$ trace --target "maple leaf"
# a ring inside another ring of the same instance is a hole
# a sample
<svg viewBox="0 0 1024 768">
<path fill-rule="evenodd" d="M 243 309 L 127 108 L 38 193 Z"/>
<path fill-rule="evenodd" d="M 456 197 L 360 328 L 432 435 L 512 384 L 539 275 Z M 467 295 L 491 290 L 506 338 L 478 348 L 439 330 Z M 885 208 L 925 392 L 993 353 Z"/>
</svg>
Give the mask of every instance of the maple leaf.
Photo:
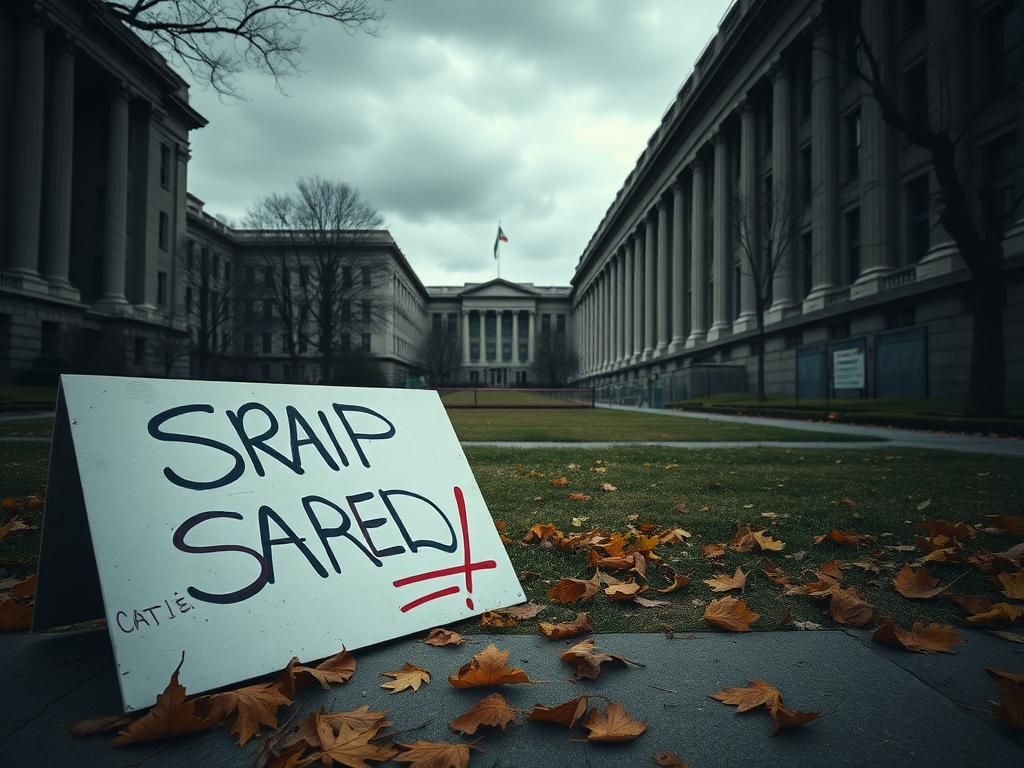
<svg viewBox="0 0 1024 768">
<path fill-rule="evenodd" d="M 508 666 L 509 651 L 501 651 L 495 645 L 491 644 L 474 656 L 470 662 L 462 666 L 455 675 L 448 676 L 449 683 L 457 688 L 470 688 L 532 682 L 525 671 L 518 668 Z"/>
<path fill-rule="evenodd" d="M 762 551 L 779 551 L 785 548 L 784 542 L 775 539 L 767 535 L 765 531 L 752 531 L 751 535 L 757 547 Z"/>
<path fill-rule="evenodd" d="M 89 736 L 120 729 L 133 721 L 138 717 L 138 713 L 128 713 L 103 716 L 81 720 L 72 724 L 69 729 L 75 736 Z"/>
<path fill-rule="evenodd" d="M 904 565 L 898 574 L 892 581 L 893 585 L 898 592 L 905 597 L 913 599 L 929 599 L 934 597 L 945 589 L 936 586 L 940 581 L 930 576 L 925 568 L 921 568 L 916 571 L 908 565 Z"/>
<path fill-rule="evenodd" d="M 280 676 L 277 682 L 278 686 L 287 697 L 294 697 L 295 693 L 313 680 L 319 682 L 322 688 L 328 689 L 331 683 L 345 683 L 351 678 L 355 671 L 356 663 L 354 656 L 343 648 L 339 653 L 327 658 L 315 667 L 301 664 L 297 658 L 293 658 Z"/>
<path fill-rule="evenodd" d="M 691 537 L 691 533 L 681 528 L 675 528 L 662 530 L 658 535 L 659 542 L 664 545 L 675 545 L 683 543 L 687 539 Z"/>
<path fill-rule="evenodd" d="M 514 627 L 517 623 L 515 619 L 500 612 L 492 611 L 486 611 L 481 616 L 480 626 L 497 627 Z"/>
<path fill-rule="evenodd" d="M 1015 535 L 1021 532 L 1024 527 L 1024 517 L 1017 515 L 1000 514 L 998 515 L 985 515 L 990 524 L 983 529 L 984 532 L 998 534 L 1010 534 Z"/>
<path fill-rule="evenodd" d="M 1024 684 L 1024 672 L 1010 672 L 992 667 L 986 667 L 985 670 L 998 679 L 1002 679 L 1009 680 L 1016 683 Z"/>
<path fill-rule="evenodd" d="M 468 768 L 472 743 L 458 743 L 418 741 L 409 744 L 395 743 L 403 751 L 393 758 L 397 762 L 409 763 L 414 768 Z"/>
<path fill-rule="evenodd" d="M 548 598 L 560 603 L 568 604 L 588 600 L 597 592 L 601 585 L 600 574 L 596 572 L 594 577 L 588 580 L 569 578 L 564 578 L 552 585 L 547 594 Z"/>
<path fill-rule="evenodd" d="M 571 647 L 560 656 L 561 660 L 576 667 L 572 680 L 587 679 L 595 679 L 601 674 L 601 667 L 604 663 L 613 662 L 627 666 L 631 664 L 638 666 L 645 666 L 641 663 L 617 654 L 597 651 L 593 640 L 586 640 Z"/>
<path fill-rule="evenodd" d="M 398 671 L 381 673 L 382 675 L 395 678 L 391 681 L 380 685 L 380 687 L 390 690 L 392 694 L 411 688 L 414 692 L 418 691 L 422 683 L 429 683 L 432 677 L 428 671 L 410 663 L 406 662 Z"/>
<path fill-rule="evenodd" d="M 657 592 L 665 594 L 673 592 L 689 584 L 689 578 L 686 576 L 678 574 L 672 574 L 672 583 L 665 587 L 656 589 Z"/>
<path fill-rule="evenodd" d="M 325 765 L 332 765 L 336 763 L 353 768 L 368 768 L 366 760 L 384 761 L 394 758 L 398 752 L 393 746 L 370 743 L 377 735 L 379 728 L 373 727 L 361 731 L 343 722 L 336 734 L 331 724 L 322 717 L 317 722 L 320 749 L 312 756 L 319 759 Z M 295 765 L 304 765 L 309 763 L 302 762 Z"/>
<path fill-rule="evenodd" d="M 589 613 L 578 613 L 575 619 L 571 622 L 553 623 L 542 622 L 538 623 L 538 629 L 549 639 L 561 639 L 573 637 L 592 632 L 591 618 Z"/>
<path fill-rule="evenodd" d="M 587 711 L 588 705 L 588 696 L 582 695 L 551 707 L 539 704 L 535 705 L 527 717 L 528 720 L 555 723 L 570 728 L 574 727 Z"/>
<path fill-rule="evenodd" d="M 960 607 L 966 614 L 971 615 L 979 614 L 991 610 L 994 604 L 993 600 L 987 596 L 983 595 L 963 595 L 949 594 L 948 599 Z"/>
<path fill-rule="evenodd" d="M 277 711 L 280 706 L 290 706 L 293 702 L 279 690 L 275 683 L 263 683 L 244 687 L 208 696 L 199 697 L 195 701 L 197 713 L 221 722 L 234 715 L 234 721 L 230 732 L 238 736 L 238 746 L 242 747 L 251 739 L 260 734 L 260 725 L 277 728 Z"/>
<path fill-rule="evenodd" d="M 906 649 L 913 652 L 928 653 L 937 652 L 952 653 L 955 645 L 963 641 L 963 638 L 956 633 L 951 626 L 934 624 L 924 625 L 916 621 L 909 632 L 898 627 L 892 622 L 887 620 L 881 622 L 871 636 L 872 641 Z"/>
<path fill-rule="evenodd" d="M 498 612 L 506 615 L 518 621 L 528 620 L 537 616 L 546 607 L 530 602 L 501 609 Z"/>
<path fill-rule="evenodd" d="M 30 530 L 34 530 L 36 526 L 30 525 L 20 518 L 13 517 L 5 523 L 0 524 L 0 542 L 18 533 Z"/>
<path fill-rule="evenodd" d="M 517 710 L 509 705 L 505 698 L 500 693 L 494 693 L 485 697 L 472 708 L 458 717 L 449 722 L 449 726 L 452 730 L 468 735 L 474 735 L 479 727 L 484 726 L 499 727 L 504 731 L 509 723 L 516 722 Z"/>
<path fill-rule="evenodd" d="M 725 555 L 725 545 L 720 543 L 714 543 L 710 544 L 706 544 L 701 547 L 702 556 L 706 558 L 712 559 L 721 557 Z"/>
<path fill-rule="evenodd" d="M 678 756 L 676 752 L 664 751 L 656 754 L 654 758 L 655 764 L 661 768 L 688 768 L 688 764 Z"/>
<path fill-rule="evenodd" d="M 817 570 L 818 574 L 823 574 L 837 580 L 842 580 L 842 575 L 841 571 L 843 567 L 841 563 L 835 559 L 831 559 L 822 563 Z"/>
<path fill-rule="evenodd" d="M 856 547 L 861 545 L 866 542 L 867 537 L 862 536 L 852 532 L 833 529 L 829 533 L 813 537 L 813 544 L 820 544 L 827 540 L 837 544 L 842 544 Z"/>
<path fill-rule="evenodd" d="M 113 739 L 113 745 L 118 746 L 180 736 L 211 729 L 219 724 L 220 720 L 213 717 L 203 717 L 196 710 L 196 700 L 186 698 L 186 689 L 179 684 L 179 673 L 184 661 L 184 653 L 182 658 L 172 675 L 168 685 L 163 692 L 158 695 L 155 703 L 145 714 L 132 722 Z"/>
<path fill-rule="evenodd" d="M 465 639 L 459 634 L 445 628 L 436 628 L 429 631 L 423 642 L 436 647 L 441 647 L 451 645 L 462 645 Z"/>
<path fill-rule="evenodd" d="M 9 598 L 0 598 L 0 631 L 18 631 L 31 629 L 33 609 L 31 605 Z"/>
<path fill-rule="evenodd" d="M 1002 593 L 1010 598 L 1017 599 L 1024 599 L 1024 571 L 1012 574 L 1006 573 L 999 573 L 998 578 L 1003 586 Z"/>
<path fill-rule="evenodd" d="M 1009 680 L 1001 680 L 998 687 L 1000 702 L 993 706 L 993 715 L 998 719 L 1013 728 L 1024 731 L 1024 686 Z"/>
<path fill-rule="evenodd" d="M 820 717 L 820 713 L 816 712 L 802 711 L 786 708 L 782 705 L 770 707 L 769 712 L 774 727 L 771 735 L 774 736 L 785 729 L 795 727 L 814 720 Z"/>
<path fill-rule="evenodd" d="M 728 688 L 711 695 L 710 698 L 737 707 L 737 714 L 762 706 L 774 706 L 781 705 L 783 701 L 781 692 L 768 682 L 761 680 L 748 680 L 749 686 Z"/>
<path fill-rule="evenodd" d="M 711 587 L 712 591 L 717 592 L 723 592 L 735 589 L 743 590 L 745 586 L 747 574 L 742 571 L 738 566 L 735 573 L 732 577 L 723 574 L 710 579 L 704 579 L 704 583 Z"/>
<path fill-rule="evenodd" d="M 938 548 L 917 559 L 914 564 L 918 566 L 931 562 L 952 562 L 960 560 L 960 551 L 952 547 L 947 548 Z"/>
<path fill-rule="evenodd" d="M 520 541 L 525 544 L 538 543 L 549 547 L 554 546 L 558 546 L 565 538 L 563 533 L 553 525 L 549 523 L 532 525 Z"/>
<path fill-rule="evenodd" d="M 968 622 L 977 626 L 994 627 L 1007 626 L 1017 621 L 1024 613 L 1024 607 L 1004 602 L 991 604 L 988 610 L 967 617 Z"/>
<path fill-rule="evenodd" d="M 631 581 L 629 582 L 607 586 L 604 591 L 607 596 L 613 600 L 618 601 L 631 601 L 646 588 L 637 583 Z"/>
<path fill-rule="evenodd" d="M 596 707 L 592 709 L 583 723 L 583 727 L 590 731 L 587 737 L 588 741 L 599 742 L 619 742 L 630 741 L 642 735 L 646 730 L 646 722 L 632 719 L 626 712 L 621 703 L 613 702 L 608 704 L 606 710 L 602 711 Z"/>
<path fill-rule="evenodd" d="M 776 585 L 786 587 L 792 586 L 787 574 L 775 563 L 767 559 L 762 561 L 761 571 Z"/>
<path fill-rule="evenodd" d="M 571 501 L 578 502 L 582 502 L 587 501 L 591 499 L 590 495 L 585 493 L 576 491 L 569 493 L 567 498 Z"/>
<path fill-rule="evenodd" d="M 963 522 L 952 522 L 944 520 L 933 519 L 924 521 L 918 524 L 918 527 L 927 531 L 929 539 L 934 540 L 939 537 L 944 537 L 948 540 L 953 541 L 961 541 L 974 538 L 976 534 L 975 529 Z"/>
<path fill-rule="evenodd" d="M 710 602 L 706 607 L 703 618 L 713 625 L 730 631 L 741 632 L 750 631 L 750 624 L 758 619 L 761 615 L 749 609 L 743 600 L 731 597 L 726 597 Z"/>
<path fill-rule="evenodd" d="M 844 589 L 837 587 L 831 590 L 831 599 L 829 609 L 832 619 L 838 623 L 851 626 L 862 626 L 869 621 L 874 612 L 873 607 L 862 598 L 855 588 Z"/>
</svg>

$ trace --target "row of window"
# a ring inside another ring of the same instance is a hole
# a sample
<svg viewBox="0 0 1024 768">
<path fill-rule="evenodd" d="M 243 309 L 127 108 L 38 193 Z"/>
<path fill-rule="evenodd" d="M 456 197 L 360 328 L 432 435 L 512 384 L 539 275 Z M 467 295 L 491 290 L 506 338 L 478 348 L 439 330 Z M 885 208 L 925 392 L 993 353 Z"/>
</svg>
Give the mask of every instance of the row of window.
<svg viewBox="0 0 1024 768">
<path fill-rule="evenodd" d="M 259 335 L 260 347 L 260 353 L 267 354 L 290 354 L 293 346 L 292 341 L 288 334 L 280 334 L 278 338 L 279 344 L 275 350 L 274 334 L 266 332 Z M 340 354 L 349 354 L 356 351 L 368 354 L 372 352 L 371 345 L 372 335 L 368 333 L 361 333 L 358 339 L 359 347 L 353 347 L 353 334 L 344 331 L 340 336 Z M 252 333 L 245 333 L 243 337 L 243 353 L 256 353 L 256 336 Z M 297 354 L 307 354 L 310 350 L 309 338 L 304 334 L 300 334 L 294 347 Z"/>
<path fill-rule="evenodd" d="M 281 280 L 282 285 L 292 286 L 297 278 L 299 287 L 307 287 L 310 277 L 310 266 L 301 264 L 297 269 L 285 266 L 282 271 Z M 266 265 L 259 269 L 263 286 L 272 288 L 277 285 L 277 269 L 272 266 Z M 343 265 L 341 271 L 341 286 L 346 289 L 353 287 L 353 267 L 349 265 Z M 373 269 L 369 266 L 364 266 L 359 269 L 360 275 L 360 284 L 364 287 L 373 287 Z M 247 266 L 245 270 L 245 282 L 247 287 L 255 287 L 257 283 L 257 266 Z"/>
</svg>

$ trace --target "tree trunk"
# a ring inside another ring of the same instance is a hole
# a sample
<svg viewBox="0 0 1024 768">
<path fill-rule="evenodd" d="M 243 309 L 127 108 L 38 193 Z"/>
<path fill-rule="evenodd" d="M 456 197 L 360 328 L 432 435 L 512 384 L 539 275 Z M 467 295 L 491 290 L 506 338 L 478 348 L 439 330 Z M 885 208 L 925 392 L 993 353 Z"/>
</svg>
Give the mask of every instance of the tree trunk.
<svg viewBox="0 0 1024 768">
<path fill-rule="evenodd" d="M 1006 407 L 1006 390 L 1003 310 L 1005 289 L 999 272 L 995 270 L 985 270 L 975 274 L 972 287 L 973 320 L 969 391 L 965 411 L 966 416 L 979 417 L 994 417 L 1004 415 Z M 984 264 L 1001 264 L 1001 253 L 986 254 L 987 258 L 981 259 Z"/>
<path fill-rule="evenodd" d="M 758 321 L 758 345 L 757 368 L 757 397 L 759 402 L 766 400 L 765 387 L 765 371 L 764 366 L 765 344 L 764 324 L 763 317 L 759 316 Z"/>
</svg>

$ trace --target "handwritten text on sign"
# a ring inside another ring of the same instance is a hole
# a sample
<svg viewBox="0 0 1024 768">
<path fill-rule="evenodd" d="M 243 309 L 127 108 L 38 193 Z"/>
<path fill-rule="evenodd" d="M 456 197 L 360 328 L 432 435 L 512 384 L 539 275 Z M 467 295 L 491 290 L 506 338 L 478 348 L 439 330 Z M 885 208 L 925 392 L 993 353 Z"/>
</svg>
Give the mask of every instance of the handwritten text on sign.
<svg viewBox="0 0 1024 768">
<path fill-rule="evenodd" d="M 150 704 L 163 685 L 145 683 L 144 692 L 131 690 L 132 676 L 166 680 L 184 649 L 191 657 L 182 674 L 198 668 L 197 679 L 182 680 L 197 692 L 280 668 L 292 655 L 318 659 L 343 645 L 355 648 L 523 600 L 522 593 L 437 394 L 428 392 L 65 377 L 64 389 L 106 606 L 128 708 Z M 221 658 L 233 671 L 224 674 L 196 656 Z M 238 653 L 239 632 L 250 632 L 244 653 Z M 160 672 L 151 676 L 145 664 L 155 664 Z"/>
</svg>

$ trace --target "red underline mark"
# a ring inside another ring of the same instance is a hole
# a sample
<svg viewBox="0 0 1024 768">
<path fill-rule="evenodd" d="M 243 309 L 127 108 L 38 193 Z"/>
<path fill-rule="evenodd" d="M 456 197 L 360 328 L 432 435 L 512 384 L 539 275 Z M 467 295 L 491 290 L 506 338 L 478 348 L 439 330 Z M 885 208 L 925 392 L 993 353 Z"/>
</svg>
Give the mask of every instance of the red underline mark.
<svg viewBox="0 0 1024 768">
<path fill-rule="evenodd" d="M 466 571 L 467 566 L 463 565 L 459 565 L 402 578 L 393 582 L 393 586 L 400 587 L 430 579 L 453 575 L 461 574 Z M 496 562 L 492 560 L 486 560 L 475 563 L 471 563 L 468 568 L 474 571 L 479 570 L 487 570 L 496 568 Z"/>
<path fill-rule="evenodd" d="M 457 586 L 452 586 L 428 594 L 420 597 L 400 607 L 400 611 L 404 613 L 424 603 L 449 595 L 458 593 L 461 589 Z"/>
</svg>

